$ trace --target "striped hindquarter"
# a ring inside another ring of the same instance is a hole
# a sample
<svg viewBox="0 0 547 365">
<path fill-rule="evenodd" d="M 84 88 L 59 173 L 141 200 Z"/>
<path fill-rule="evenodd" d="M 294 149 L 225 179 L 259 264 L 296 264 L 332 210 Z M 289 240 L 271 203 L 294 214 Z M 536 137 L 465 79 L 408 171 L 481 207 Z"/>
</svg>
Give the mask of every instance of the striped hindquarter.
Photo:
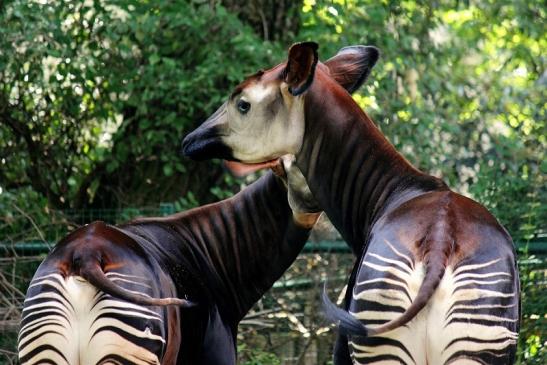
<svg viewBox="0 0 547 365">
<path fill-rule="evenodd" d="M 19 355 L 21 364 L 76 364 L 80 365 L 103 364 L 159 364 L 165 347 L 166 342 L 162 309 L 158 307 L 146 307 L 115 298 L 98 290 L 81 277 L 72 275 L 65 277 L 55 271 L 34 278 L 30 284 L 24 304 L 19 340 Z M 113 272 L 109 272 L 105 275 L 118 285 L 132 291 L 148 297 L 150 292 L 149 280 L 145 278 Z"/>
<path fill-rule="evenodd" d="M 512 364 L 516 345 L 518 326 L 518 287 L 512 274 L 511 263 L 496 255 L 497 251 L 493 250 L 487 259 L 485 254 L 463 260 L 456 264 L 447 266 L 441 281 L 424 309 L 406 325 L 374 337 L 350 337 L 350 348 L 353 361 L 357 364 Z M 369 328 L 374 328 L 400 316 L 412 303 L 425 276 L 425 265 L 415 259 L 414 254 L 403 246 L 384 240 L 383 245 L 379 242 L 370 246 L 362 261 L 350 304 L 350 312 Z"/>
</svg>

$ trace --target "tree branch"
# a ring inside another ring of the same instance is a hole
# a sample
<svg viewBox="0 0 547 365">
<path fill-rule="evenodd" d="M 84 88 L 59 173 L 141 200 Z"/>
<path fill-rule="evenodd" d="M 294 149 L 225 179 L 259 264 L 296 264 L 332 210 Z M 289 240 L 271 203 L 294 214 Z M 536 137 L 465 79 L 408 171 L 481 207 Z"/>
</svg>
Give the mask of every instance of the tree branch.
<svg viewBox="0 0 547 365">
<path fill-rule="evenodd" d="M 51 189 L 40 166 L 43 159 L 42 148 L 33 140 L 31 131 L 28 125 L 25 124 L 13 117 L 8 109 L 12 108 L 6 100 L 4 95 L 0 95 L 0 122 L 11 128 L 15 135 L 23 139 L 25 142 L 31 163 L 30 167 L 25 170 L 34 189 L 45 195 L 50 203 L 57 208 L 63 208 L 64 204 L 60 201 L 60 196 Z"/>
</svg>

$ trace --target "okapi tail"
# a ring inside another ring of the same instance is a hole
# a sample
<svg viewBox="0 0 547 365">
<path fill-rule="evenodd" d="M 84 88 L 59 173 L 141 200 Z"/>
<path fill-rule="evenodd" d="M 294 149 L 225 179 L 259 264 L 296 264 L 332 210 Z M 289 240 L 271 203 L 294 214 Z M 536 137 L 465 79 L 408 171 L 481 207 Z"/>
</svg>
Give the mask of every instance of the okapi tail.
<svg viewBox="0 0 547 365">
<path fill-rule="evenodd" d="M 344 335 L 352 335 L 365 337 L 369 335 L 369 329 L 364 326 L 361 322 L 347 311 L 339 307 L 329 299 L 327 291 L 326 284 L 325 282 L 322 295 L 322 304 L 324 315 L 328 322 L 336 324 L 340 333 Z M 349 286 L 347 290 L 350 290 Z"/>
<path fill-rule="evenodd" d="M 136 304 L 150 306 L 180 306 L 184 308 L 195 307 L 195 303 L 184 299 L 167 297 L 165 298 L 156 298 L 148 297 L 144 295 L 132 292 L 117 285 L 106 276 L 102 269 L 98 260 L 94 259 L 84 261 L 87 262 L 80 268 L 80 275 L 90 283 L 103 292 L 110 295 Z"/>
<path fill-rule="evenodd" d="M 445 226 L 442 218 L 439 222 L 435 223 L 425 239 L 424 246 L 430 249 L 426 256 L 426 271 L 425 276 L 416 296 L 410 305 L 401 316 L 379 326 L 374 328 L 369 328 L 347 311 L 340 308 L 330 301 L 325 287 L 322 295 L 324 312 L 327 320 L 338 325 L 341 333 L 346 335 L 367 336 L 373 336 L 390 331 L 406 324 L 414 318 L 426 305 L 438 286 L 444 275 L 448 256 L 452 250 L 453 244 L 452 238 L 443 234 Z"/>
<path fill-rule="evenodd" d="M 346 335 L 367 336 L 373 336 L 384 333 L 404 325 L 413 319 L 425 306 L 433 294 L 440 282 L 445 272 L 445 265 L 432 265 L 427 267 L 426 275 L 420 287 L 417 295 L 411 304 L 401 316 L 378 327 L 374 328 L 368 328 L 359 320 L 347 311 L 340 308 L 330 300 L 325 288 L 322 295 L 323 308 L 327 321 L 337 324 L 341 333 Z"/>
</svg>

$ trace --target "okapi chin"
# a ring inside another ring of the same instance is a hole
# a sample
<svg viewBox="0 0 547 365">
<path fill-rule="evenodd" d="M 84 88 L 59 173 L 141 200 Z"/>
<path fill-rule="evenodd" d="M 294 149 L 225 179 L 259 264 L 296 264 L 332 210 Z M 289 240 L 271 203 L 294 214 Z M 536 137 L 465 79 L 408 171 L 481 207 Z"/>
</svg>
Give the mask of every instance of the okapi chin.
<svg viewBox="0 0 547 365">
<path fill-rule="evenodd" d="M 518 273 L 514 248 L 510 235 L 483 206 L 450 190 L 442 180 L 419 171 L 400 155 L 348 93 L 356 90 L 366 79 L 379 57 L 379 51 L 375 47 L 359 46 L 347 47 L 324 63 L 318 62 L 317 43 L 303 42 L 290 47 L 287 61 L 244 81 L 216 114 L 214 122 L 206 122 L 192 133 L 192 144 L 200 143 L 198 136 L 212 127 L 223 131 L 220 140 L 231 152 L 232 158 L 241 162 L 258 163 L 289 153 L 296 155 L 296 164 L 303 174 L 315 199 L 358 257 L 350 278 L 343 308 L 336 308 L 325 295 L 326 316 L 341 328 L 335 350 L 335 364 L 391 362 L 409 364 L 450 364 L 454 363 L 509 364 L 514 363 L 520 311 Z M 244 102 L 245 111 L 237 107 Z M 208 156 L 224 158 L 209 152 Z"/>
<path fill-rule="evenodd" d="M 243 191 L 229 199 L 166 217 L 138 219 L 115 227 L 96 222 L 80 228 L 61 241 L 41 264 L 30 284 L 24 304 L 19 341 L 19 357 L 22 364 L 152 364 L 235 364 L 237 325 L 249 310 L 293 262 L 303 247 L 320 212 L 293 211 L 288 202 L 288 187 L 292 197 L 299 200 L 299 193 L 290 181 L 285 182 L 270 172 Z M 298 216 L 309 213 L 315 218 L 302 223 Z"/>
</svg>

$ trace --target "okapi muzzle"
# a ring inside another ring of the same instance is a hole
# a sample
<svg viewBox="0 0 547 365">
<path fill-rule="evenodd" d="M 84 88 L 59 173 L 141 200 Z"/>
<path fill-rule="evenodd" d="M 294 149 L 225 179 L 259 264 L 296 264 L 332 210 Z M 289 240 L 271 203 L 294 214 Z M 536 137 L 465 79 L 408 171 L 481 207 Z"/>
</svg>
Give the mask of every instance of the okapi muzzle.
<svg viewBox="0 0 547 365">
<path fill-rule="evenodd" d="M 214 158 L 222 158 L 228 160 L 232 158 L 232 151 L 222 140 L 223 130 L 226 124 L 226 103 L 225 103 L 198 128 L 184 138 L 182 142 L 182 153 L 186 156 L 199 161 Z"/>
</svg>

